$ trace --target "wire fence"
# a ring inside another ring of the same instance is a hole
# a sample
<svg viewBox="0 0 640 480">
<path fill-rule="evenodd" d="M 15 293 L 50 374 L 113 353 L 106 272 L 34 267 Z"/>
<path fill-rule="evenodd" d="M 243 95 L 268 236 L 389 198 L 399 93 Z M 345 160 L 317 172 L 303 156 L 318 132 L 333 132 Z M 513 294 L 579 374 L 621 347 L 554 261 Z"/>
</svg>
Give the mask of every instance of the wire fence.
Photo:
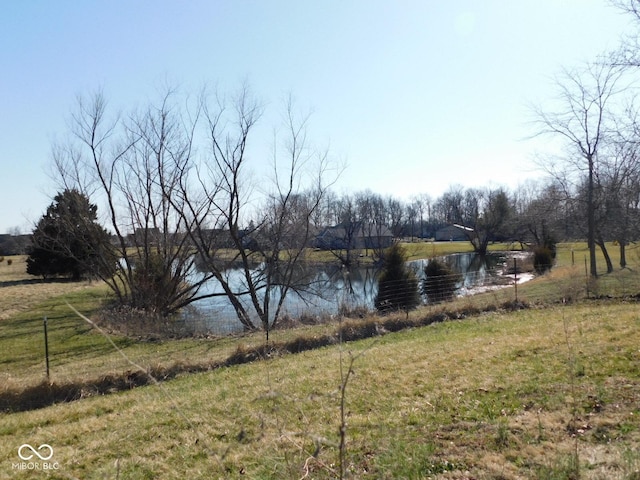
<svg viewBox="0 0 640 480">
<path fill-rule="evenodd" d="M 610 275 L 602 275 L 596 279 L 591 277 L 583 265 L 574 265 L 537 274 L 530 259 L 513 258 L 494 268 L 485 268 L 439 276 L 436 282 L 430 282 L 420 265 L 414 268 L 415 281 L 400 280 L 388 282 L 395 295 L 406 298 L 418 294 L 419 306 L 442 305 L 453 302 L 482 307 L 488 304 L 503 304 L 509 302 L 518 302 L 532 304 L 552 304 L 562 302 L 572 302 L 588 298 L 612 297 L 621 298 L 640 296 L 640 272 L 630 269 L 619 270 Z M 312 293 L 300 296 L 291 293 L 280 312 L 278 324 L 285 327 L 297 324 L 313 324 L 330 322 L 339 317 L 359 318 L 376 312 L 375 301 L 378 291 L 378 281 L 375 275 L 364 281 L 345 281 L 323 285 Z M 222 334 L 239 332 L 242 328 L 233 311 L 229 311 L 223 300 L 219 300 L 218 309 L 214 306 L 203 309 L 190 309 L 181 319 L 183 329 L 198 334 Z M 256 315 L 253 319 L 259 326 L 259 320 Z"/>
<path fill-rule="evenodd" d="M 553 304 L 607 297 L 637 300 L 640 296 L 640 270 L 635 268 L 617 269 L 612 273 L 592 279 L 583 265 L 577 264 L 555 268 L 543 275 L 536 275 L 528 268 L 518 268 L 517 263 L 515 268 L 505 265 L 452 275 L 446 280 L 456 280 L 452 297 L 447 290 L 439 291 L 441 297 L 451 298 L 443 302 L 433 302 L 423 292 L 426 279 L 420 276 L 421 270 L 417 267 L 415 282 L 395 281 L 397 295 L 419 295 L 421 308 L 434 309 L 412 314 L 412 319 L 431 316 L 442 309 L 447 312 L 492 310 L 506 304 Z M 84 335 L 94 328 L 62 311 L 62 305 L 42 314 L 0 324 L 0 387 L 18 392 L 22 385 L 35 384 L 45 376 L 53 381 L 75 381 L 79 378 L 101 378 L 113 373 L 121 376 L 129 367 L 110 344 L 97 335 Z M 232 315 L 220 313 L 226 308 L 222 304 L 204 309 L 188 309 L 176 319 L 158 321 L 139 315 L 134 311 L 118 320 L 118 325 L 109 325 L 109 319 L 91 317 L 112 336 L 119 347 L 133 355 L 139 363 L 151 367 L 155 366 L 215 362 L 223 362 L 240 347 L 263 344 L 264 336 L 232 336 L 243 331 L 241 323 Z M 282 329 L 293 326 L 327 324 L 327 329 L 317 332 L 334 332 L 338 319 L 351 318 L 351 325 L 374 314 L 378 280 L 371 275 L 367 280 L 334 282 L 334 290 L 327 290 L 321 295 L 290 301 L 281 313 L 277 328 Z M 219 338 L 214 349 L 211 342 L 162 342 L 169 337 L 177 338 L 187 336 Z M 274 332 L 274 339 L 292 338 L 286 331 Z M 259 319 L 254 318 L 255 324 L 261 326 Z M 80 396 L 92 393 L 79 391 Z M 78 362 L 82 362 L 82 370 L 78 369 Z M 390 331 L 393 325 L 384 327 Z M 149 342 L 158 347 L 149 347 Z"/>
</svg>

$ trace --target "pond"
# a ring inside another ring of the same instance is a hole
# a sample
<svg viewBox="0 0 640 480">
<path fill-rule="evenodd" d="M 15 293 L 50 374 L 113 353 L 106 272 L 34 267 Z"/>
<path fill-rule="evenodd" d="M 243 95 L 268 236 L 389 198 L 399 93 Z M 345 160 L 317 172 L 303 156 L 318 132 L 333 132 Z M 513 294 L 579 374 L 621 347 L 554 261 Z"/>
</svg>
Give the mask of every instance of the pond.
<svg viewBox="0 0 640 480">
<path fill-rule="evenodd" d="M 348 270 L 332 265 L 313 266 L 312 276 L 313 280 L 311 289 L 301 295 L 291 294 L 285 300 L 283 314 L 295 318 L 305 317 L 309 319 L 337 314 L 341 308 L 348 310 L 365 309 L 370 310 L 374 308 L 374 301 L 377 291 L 377 277 L 380 267 L 368 266 L 359 266 Z M 438 257 L 463 276 L 458 285 L 456 295 L 461 296 L 514 284 L 513 266 L 514 262 L 519 271 L 530 269 L 525 264 L 530 263 L 525 252 L 492 252 L 484 256 L 471 253 L 456 254 Z M 197 333 L 227 334 L 242 331 L 242 327 L 230 302 L 223 295 L 194 302 L 183 314 L 184 319 L 190 329 Z M 243 272 L 239 269 L 231 269 L 226 272 L 233 287 L 241 288 L 243 280 Z M 408 262 L 409 267 L 413 269 L 419 280 L 422 280 L 424 268 L 429 259 Z M 211 280 L 203 289 L 208 293 L 221 293 L 222 289 L 217 281 Z M 532 277 L 520 273 L 517 278 L 520 282 Z M 247 294 L 242 300 L 249 307 L 249 298 Z M 258 323 L 257 317 L 253 320 Z"/>
</svg>

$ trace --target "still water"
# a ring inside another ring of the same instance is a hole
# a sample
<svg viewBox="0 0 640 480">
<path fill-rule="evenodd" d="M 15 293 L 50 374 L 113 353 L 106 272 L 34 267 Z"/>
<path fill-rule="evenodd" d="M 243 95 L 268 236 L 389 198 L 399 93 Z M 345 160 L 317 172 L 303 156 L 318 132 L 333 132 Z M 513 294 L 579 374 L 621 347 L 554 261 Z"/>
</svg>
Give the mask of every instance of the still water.
<svg viewBox="0 0 640 480">
<path fill-rule="evenodd" d="M 300 295 L 291 292 L 286 298 L 282 314 L 297 318 L 304 316 L 310 317 L 337 314 L 340 308 L 354 309 L 358 308 L 373 309 L 377 288 L 377 277 L 380 267 L 368 266 L 359 266 L 348 270 L 331 265 L 313 266 L 311 289 Z M 523 263 L 524 258 L 521 252 L 493 252 L 483 256 L 472 253 L 456 254 L 438 257 L 463 276 L 458 286 L 457 296 L 467 295 L 490 288 L 513 284 L 514 279 L 511 266 L 516 256 Z M 241 331 L 242 327 L 230 302 L 223 295 L 194 302 L 185 313 L 185 320 L 193 330 L 218 334 L 223 334 Z M 243 273 L 239 268 L 227 271 L 232 285 L 240 289 L 243 283 Z M 423 279 L 423 271 L 429 259 L 408 262 L 408 266 L 414 270 L 419 280 Z M 217 281 L 211 280 L 205 287 L 206 293 L 221 293 L 222 289 Z M 251 312 L 248 294 L 242 300 Z M 256 316 L 253 323 L 260 324 Z"/>
</svg>

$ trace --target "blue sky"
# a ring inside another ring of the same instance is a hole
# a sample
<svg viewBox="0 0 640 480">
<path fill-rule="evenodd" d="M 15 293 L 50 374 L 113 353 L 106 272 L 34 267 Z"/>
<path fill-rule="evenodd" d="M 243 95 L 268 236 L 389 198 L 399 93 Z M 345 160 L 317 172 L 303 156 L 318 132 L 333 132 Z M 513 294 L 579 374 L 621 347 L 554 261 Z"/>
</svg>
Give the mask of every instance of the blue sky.
<svg viewBox="0 0 640 480">
<path fill-rule="evenodd" d="M 615 46 L 630 21 L 603 0 L 460 0 L 454 2 L 430 0 L 289 0 L 91 1 L 5 0 L 0 6 L 0 234 L 15 226 L 28 233 L 56 192 L 47 174 L 52 141 L 66 136 L 67 119 L 77 96 L 103 88 L 112 108 L 126 110 L 153 97 L 161 85 L 170 82 L 194 93 L 205 83 L 229 92 L 246 80 L 266 106 L 265 125 L 270 129 L 284 98 L 291 92 L 301 110 L 313 112 L 309 133 L 315 143 L 346 162 L 347 168 L 335 189 L 339 193 L 367 189 L 405 199 L 424 192 L 436 198 L 451 185 L 515 187 L 526 179 L 536 177 L 533 154 L 546 148 L 545 140 L 524 140 L 532 134 L 528 104 L 546 101 L 554 95 L 552 79 L 562 65 L 573 66 Z M 257 136 L 254 150 L 270 151 L 268 137 Z"/>
</svg>

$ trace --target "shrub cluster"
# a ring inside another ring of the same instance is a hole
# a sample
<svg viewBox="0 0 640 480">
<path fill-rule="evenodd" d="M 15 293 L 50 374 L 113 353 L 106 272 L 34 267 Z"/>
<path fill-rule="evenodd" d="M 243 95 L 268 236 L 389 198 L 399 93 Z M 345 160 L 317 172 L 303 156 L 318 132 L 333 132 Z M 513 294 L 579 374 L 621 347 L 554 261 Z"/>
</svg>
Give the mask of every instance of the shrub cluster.
<svg viewBox="0 0 640 480">
<path fill-rule="evenodd" d="M 538 246 L 533 249 L 534 255 L 534 268 L 537 274 L 542 274 L 547 271 L 551 270 L 553 264 L 554 258 L 554 252 L 549 248 L 545 246 Z"/>
<path fill-rule="evenodd" d="M 424 269 L 425 279 L 423 280 L 421 288 L 422 293 L 427 297 L 429 303 L 439 303 L 452 299 L 458 284 L 462 279 L 461 275 L 457 273 L 443 261 L 432 257 Z"/>
<path fill-rule="evenodd" d="M 406 252 L 403 247 L 398 244 L 394 244 L 384 252 L 383 263 L 383 268 L 378 281 L 378 291 L 375 301 L 375 306 L 378 311 L 385 312 L 396 311 L 401 310 L 408 311 L 416 307 L 420 304 L 418 285 L 418 281 L 413 271 L 406 267 Z"/>
</svg>

